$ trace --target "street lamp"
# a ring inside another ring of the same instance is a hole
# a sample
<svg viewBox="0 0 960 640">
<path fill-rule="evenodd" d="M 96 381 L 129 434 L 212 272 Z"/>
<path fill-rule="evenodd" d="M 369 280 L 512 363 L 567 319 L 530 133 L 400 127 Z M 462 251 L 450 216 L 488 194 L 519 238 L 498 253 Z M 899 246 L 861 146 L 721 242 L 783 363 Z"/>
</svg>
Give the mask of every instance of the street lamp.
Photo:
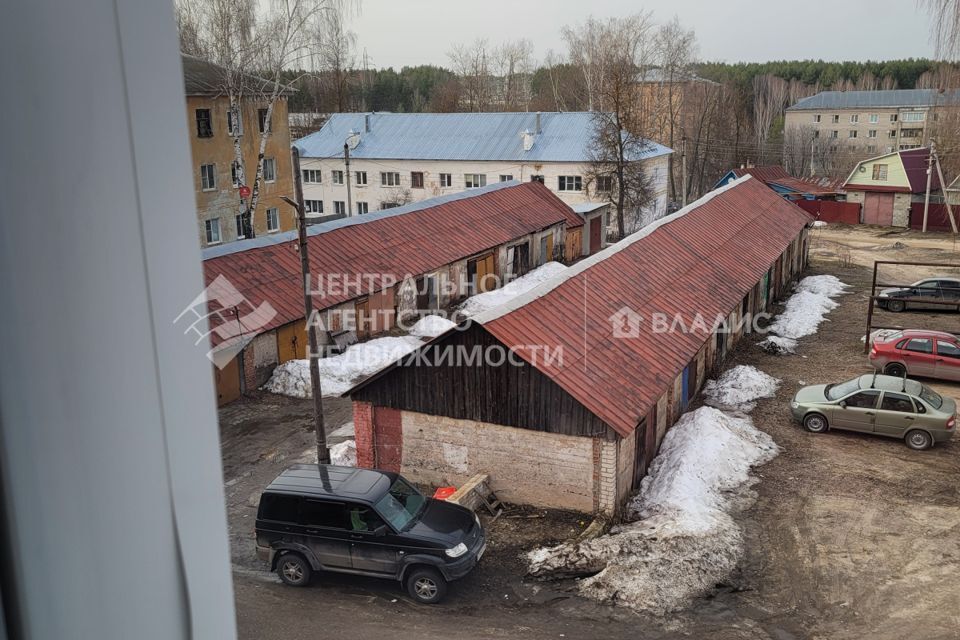
<svg viewBox="0 0 960 640">
<path fill-rule="evenodd" d="M 344 153 L 346 180 L 346 185 L 347 199 L 346 204 L 348 217 L 353 215 L 351 192 L 350 160 L 349 156 L 350 150 L 356 148 L 360 141 L 360 134 L 351 129 L 343 145 Z"/>
</svg>

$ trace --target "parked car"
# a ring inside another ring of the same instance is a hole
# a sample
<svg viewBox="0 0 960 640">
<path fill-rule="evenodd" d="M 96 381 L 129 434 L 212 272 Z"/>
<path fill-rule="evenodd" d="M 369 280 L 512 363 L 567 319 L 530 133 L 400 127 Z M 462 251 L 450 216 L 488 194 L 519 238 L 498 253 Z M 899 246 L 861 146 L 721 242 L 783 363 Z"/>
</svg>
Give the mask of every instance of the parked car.
<svg viewBox="0 0 960 640">
<path fill-rule="evenodd" d="M 327 465 L 294 465 L 283 472 L 262 492 L 255 528 L 258 555 L 265 560 L 287 585 L 306 586 L 315 571 L 348 573 L 395 579 L 402 582 L 413 600 L 429 604 L 439 602 L 446 593 L 447 583 L 467 575 L 482 557 L 485 549 L 485 534 L 478 517 L 463 506 L 423 496 L 412 484 L 396 473 Z"/>
<path fill-rule="evenodd" d="M 905 330 L 891 333 L 877 338 L 872 345 L 868 359 L 874 367 L 886 374 L 898 377 L 913 376 L 935 378 L 960 382 L 960 339 L 955 335 L 945 332 L 918 330 Z"/>
<path fill-rule="evenodd" d="M 908 287 L 883 289 L 878 295 L 877 306 L 892 312 L 899 312 L 909 309 L 924 309 L 938 311 L 960 311 L 960 278 L 935 277 L 922 280 L 914 283 Z M 955 302 L 959 304 L 955 306 L 940 304 L 931 304 L 931 302 Z"/>
<path fill-rule="evenodd" d="M 907 446 L 916 450 L 928 449 L 936 442 L 946 441 L 953 436 L 956 423 L 956 404 L 953 399 L 941 396 L 926 386 L 914 380 L 879 374 L 867 374 L 842 383 L 809 386 L 799 390 L 790 405 L 793 417 L 812 433 L 822 433 L 830 429 L 850 430 L 903 439 Z"/>
</svg>

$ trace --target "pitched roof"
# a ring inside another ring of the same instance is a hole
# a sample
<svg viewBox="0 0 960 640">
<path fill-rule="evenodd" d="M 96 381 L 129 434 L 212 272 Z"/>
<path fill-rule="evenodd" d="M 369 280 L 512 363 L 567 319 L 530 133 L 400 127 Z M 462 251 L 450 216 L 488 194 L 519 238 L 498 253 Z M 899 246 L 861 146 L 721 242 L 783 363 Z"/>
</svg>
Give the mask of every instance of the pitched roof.
<svg viewBox="0 0 960 640">
<path fill-rule="evenodd" d="M 531 162 L 589 162 L 589 151 L 594 127 L 594 114 L 585 112 L 538 113 L 334 113 L 320 130 L 295 142 L 304 158 L 342 157 L 344 141 L 351 133 L 360 133 L 360 141 L 350 152 L 351 158 L 366 159 L 456 160 Z M 638 159 L 652 158 L 672 153 L 672 149 L 648 140 Z M 524 151 L 522 135 L 526 130 L 535 135 L 534 144 L 529 151 Z M 538 114 L 540 119 L 539 134 L 537 127 Z"/>
<path fill-rule="evenodd" d="M 915 149 L 896 151 L 866 159 L 857 163 L 842 187 L 848 190 L 883 191 L 898 191 L 914 193 L 926 192 L 927 171 L 930 148 L 923 147 Z M 884 187 L 873 183 L 865 184 L 857 183 L 855 179 L 861 166 L 884 158 L 896 158 L 902 164 L 908 183 L 909 187 Z M 934 171 L 931 176 L 931 191 L 939 190 L 941 186 L 938 173 Z"/>
<path fill-rule="evenodd" d="M 824 91 L 800 100 L 786 110 L 791 111 L 825 109 L 878 108 L 921 107 L 933 106 L 960 100 L 960 89 L 943 92 L 933 89 L 912 89 L 908 90 L 841 91 Z"/>
<path fill-rule="evenodd" d="M 181 53 L 181 59 L 184 77 L 185 93 L 189 96 L 218 96 L 224 93 L 222 89 L 224 68 L 214 63 L 185 53 Z M 275 84 L 271 81 L 250 74 L 246 76 L 249 86 L 260 91 L 268 92 Z M 289 95 L 295 93 L 295 89 L 286 85 L 281 92 L 281 95 Z"/>
<path fill-rule="evenodd" d="M 808 195 L 833 195 L 841 191 L 842 183 L 828 178 L 812 178 L 808 179 L 796 178 L 788 174 L 782 166 L 775 165 L 762 167 L 749 167 L 733 169 L 730 173 L 739 178 L 745 175 L 750 175 L 770 185 L 776 185 L 794 193 Z"/>
<path fill-rule="evenodd" d="M 314 277 L 335 276 L 345 285 L 313 294 L 314 308 L 324 309 L 382 288 L 385 283 L 399 282 L 407 275 L 417 276 L 559 223 L 580 227 L 584 221 L 545 186 L 538 182 L 512 182 L 464 192 L 403 207 L 311 226 L 307 229 L 311 273 Z M 207 286 L 223 275 L 254 308 L 267 301 L 278 314 L 259 330 L 266 331 L 304 317 L 302 279 L 296 232 L 288 232 L 205 250 L 203 267 Z M 215 314 L 210 320 L 211 330 L 222 322 Z"/>
<path fill-rule="evenodd" d="M 710 193 L 690 205 L 586 259 L 508 303 L 472 319 L 548 377 L 622 436 L 628 436 L 709 338 L 716 317 L 724 317 L 742 301 L 812 217 L 748 175 Z M 614 323 L 623 312 L 639 313 L 642 317 L 637 338 L 614 338 Z M 654 329 L 653 314 L 662 314 L 669 326 L 678 317 L 689 331 L 659 332 Z M 538 358 L 528 345 L 562 350 L 562 358 Z M 375 374 L 356 389 L 381 374 Z"/>
</svg>

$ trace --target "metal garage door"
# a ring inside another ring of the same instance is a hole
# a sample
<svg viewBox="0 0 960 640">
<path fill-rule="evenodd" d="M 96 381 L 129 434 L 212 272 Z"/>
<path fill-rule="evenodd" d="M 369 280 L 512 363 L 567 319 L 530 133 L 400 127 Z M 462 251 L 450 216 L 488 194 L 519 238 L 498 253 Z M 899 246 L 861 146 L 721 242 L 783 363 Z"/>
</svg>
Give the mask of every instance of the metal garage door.
<svg viewBox="0 0 960 640">
<path fill-rule="evenodd" d="M 214 366 L 215 385 L 217 396 L 217 405 L 221 406 L 239 398 L 241 390 L 238 364 L 239 358 L 235 357 L 221 370 Z"/>
<path fill-rule="evenodd" d="M 885 226 L 891 226 L 893 221 L 894 193 L 867 193 L 865 197 L 864 208 L 864 223 Z"/>
</svg>

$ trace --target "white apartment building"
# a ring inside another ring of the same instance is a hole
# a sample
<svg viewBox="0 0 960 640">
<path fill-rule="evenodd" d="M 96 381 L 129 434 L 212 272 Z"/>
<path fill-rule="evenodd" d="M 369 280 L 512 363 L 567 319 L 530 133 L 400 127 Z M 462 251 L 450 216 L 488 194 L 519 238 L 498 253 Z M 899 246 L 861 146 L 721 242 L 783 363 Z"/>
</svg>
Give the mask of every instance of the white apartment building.
<svg viewBox="0 0 960 640">
<path fill-rule="evenodd" d="M 569 205 L 608 201 L 610 183 L 587 185 L 589 151 L 594 128 L 592 113 L 541 113 L 353 113 L 333 114 L 321 130 L 294 142 L 300 151 L 304 193 L 309 216 L 357 215 L 499 182 L 539 180 Z M 654 182 L 656 197 L 650 208 L 657 216 L 666 213 L 670 149 L 650 140 L 636 161 L 643 162 Z M 349 174 L 343 146 L 349 146 Z"/>
</svg>

